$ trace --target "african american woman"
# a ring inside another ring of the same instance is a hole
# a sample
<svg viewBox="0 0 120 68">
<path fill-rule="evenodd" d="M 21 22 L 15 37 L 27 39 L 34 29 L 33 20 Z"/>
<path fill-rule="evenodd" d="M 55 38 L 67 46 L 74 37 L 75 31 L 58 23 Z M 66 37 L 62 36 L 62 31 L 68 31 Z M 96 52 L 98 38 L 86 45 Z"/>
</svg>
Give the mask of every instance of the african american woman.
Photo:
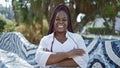
<svg viewBox="0 0 120 68">
<path fill-rule="evenodd" d="M 87 64 L 89 59 L 87 51 L 83 38 L 81 37 L 82 36 L 76 33 L 73 33 L 71 22 L 71 19 L 70 12 L 67 6 L 66 6 L 62 4 L 62 5 L 57 6 L 51 18 L 49 28 L 48 35 L 44 36 L 41 40 L 35 56 L 35 60 L 41 68 L 87 68 Z"/>
</svg>

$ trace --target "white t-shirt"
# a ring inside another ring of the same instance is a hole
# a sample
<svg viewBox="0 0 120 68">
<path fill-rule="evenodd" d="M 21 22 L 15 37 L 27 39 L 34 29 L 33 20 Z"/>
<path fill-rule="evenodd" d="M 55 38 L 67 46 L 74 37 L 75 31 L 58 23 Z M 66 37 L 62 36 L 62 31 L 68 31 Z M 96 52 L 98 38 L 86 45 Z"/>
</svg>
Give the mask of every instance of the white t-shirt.
<svg viewBox="0 0 120 68">
<path fill-rule="evenodd" d="M 66 52 L 72 50 L 73 49 L 80 48 L 86 51 L 86 55 L 85 53 L 83 56 L 79 56 L 73 57 L 73 60 L 82 68 L 87 68 L 87 64 L 89 59 L 87 50 L 86 49 L 86 48 L 83 38 L 78 34 L 69 32 L 68 30 L 66 34 L 67 39 L 64 43 L 60 43 L 56 38 L 52 38 L 54 37 L 54 33 L 48 35 L 43 37 L 44 38 L 42 38 L 37 51 L 35 57 L 35 59 L 39 66 L 41 66 L 41 68 L 46 68 L 50 66 L 46 66 L 46 63 L 51 53 L 52 54 L 54 52 Z M 47 52 L 43 51 L 43 48 L 45 48 L 49 50 L 51 50 L 52 41 L 54 40 L 53 47 L 52 45 L 52 50 L 53 52 Z"/>
</svg>

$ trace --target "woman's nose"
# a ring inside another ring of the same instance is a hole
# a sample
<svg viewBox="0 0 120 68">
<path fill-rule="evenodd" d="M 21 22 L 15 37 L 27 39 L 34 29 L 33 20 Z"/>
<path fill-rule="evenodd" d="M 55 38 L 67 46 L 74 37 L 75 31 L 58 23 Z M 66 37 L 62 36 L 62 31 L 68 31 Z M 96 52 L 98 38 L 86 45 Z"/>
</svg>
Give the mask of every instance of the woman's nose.
<svg viewBox="0 0 120 68">
<path fill-rule="evenodd" d="M 63 23 L 62 19 L 61 21 L 60 19 L 59 23 Z"/>
</svg>

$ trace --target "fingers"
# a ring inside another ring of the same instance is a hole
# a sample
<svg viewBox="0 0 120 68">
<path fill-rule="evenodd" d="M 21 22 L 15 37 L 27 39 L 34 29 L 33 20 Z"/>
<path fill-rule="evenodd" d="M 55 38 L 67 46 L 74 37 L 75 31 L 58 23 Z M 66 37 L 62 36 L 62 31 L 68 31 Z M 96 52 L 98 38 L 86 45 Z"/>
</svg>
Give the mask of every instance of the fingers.
<svg viewBox="0 0 120 68">
<path fill-rule="evenodd" d="M 83 55 L 84 53 L 85 55 L 85 51 L 82 49 L 77 49 L 78 52 Z"/>
<path fill-rule="evenodd" d="M 83 49 L 75 49 L 73 52 L 76 54 L 74 55 L 79 55 L 81 56 L 86 53 L 85 52 Z"/>
<path fill-rule="evenodd" d="M 74 49 L 68 52 L 69 53 L 69 57 L 80 56 L 84 55 L 85 53 L 86 52 L 82 49 Z"/>
</svg>

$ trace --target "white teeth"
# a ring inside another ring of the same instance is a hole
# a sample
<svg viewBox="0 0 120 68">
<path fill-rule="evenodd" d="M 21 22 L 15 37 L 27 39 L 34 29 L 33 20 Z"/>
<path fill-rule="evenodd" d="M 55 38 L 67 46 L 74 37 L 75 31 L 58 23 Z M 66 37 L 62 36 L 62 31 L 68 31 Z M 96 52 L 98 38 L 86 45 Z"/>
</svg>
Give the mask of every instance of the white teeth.
<svg viewBox="0 0 120 68">
<path fill-rule="evenodd" d="M 62 28 L 63 28 L 63 25 L 60 25 L 57 27 Z"/>
</svg>

